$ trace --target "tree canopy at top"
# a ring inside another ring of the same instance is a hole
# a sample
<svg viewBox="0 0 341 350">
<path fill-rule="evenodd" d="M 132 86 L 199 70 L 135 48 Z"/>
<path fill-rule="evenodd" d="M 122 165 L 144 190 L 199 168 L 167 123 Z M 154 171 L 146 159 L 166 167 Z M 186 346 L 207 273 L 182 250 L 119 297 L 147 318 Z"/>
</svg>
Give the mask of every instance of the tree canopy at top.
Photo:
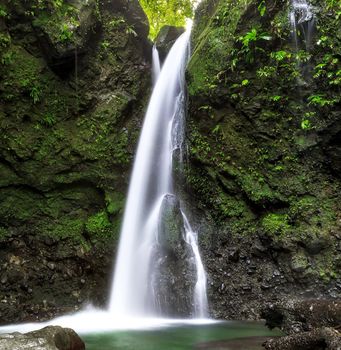
<svg viewBox="0 0 341 350">
<path fill-rule="evenodd" d="M 150 26 L 150 31 L 149 35 L 152 40 L 154 40 L 162 26 L 166 25 L 179 26 L 184 26 L 186 22 L 186 18 L 191 18 L 193 15 L 193 5 L 195 1 L 191 0 L 139 0 L 148 18 Z"/>
</svg>

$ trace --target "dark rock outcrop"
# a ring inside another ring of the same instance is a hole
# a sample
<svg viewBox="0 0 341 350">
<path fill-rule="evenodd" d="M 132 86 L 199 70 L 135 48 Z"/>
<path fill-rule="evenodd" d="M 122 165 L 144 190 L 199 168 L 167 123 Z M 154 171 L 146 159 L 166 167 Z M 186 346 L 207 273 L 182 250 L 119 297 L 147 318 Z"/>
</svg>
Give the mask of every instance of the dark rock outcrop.
<svg viewBox="0 0 341 350">
<path fill-rule="evenodd" d="M 274 304 L 270 304 L 265 307 L 262 312 L 262 318 L 266 319 L 266 324 L 271 328 L 278 327 L 286 333 L 289 334 L 311 330 L 315 328 L 326 327 L 337 327 L 341 325 L 341 299 L 337 300 L 286 300 Z"/>
<path fill-rule="evenodd" d="M 337 331 L 333 329 L 327 328 L 322 328 L 320 329 L 314 329 L 313 331 L 301 333 L 276 339 L 272 339 L 265 342 L 263 346 L 268 350 L 341 350 L 341 334 Z"/>
<path fill-rule="evenodd" d="M 3 350 L 13 350 L 17 349 L 28 350 L 74 350 L 85 350 L 85 344 L 77 334 L 71 329 L 58 326 L 49 326 L 40 330 L 22 334 L 20 333 L 0 334 L 0 348 Z"/>
<path fill-rule="evenodd" d="M 155 41 L 155 44 L 159 52 L 160 59 L 163 61 L 166 57 L 171 48 L 177 39 L 185 30 L 183 27 L 165 26 L 163 26 L 160 31 Z"/>
</svg>

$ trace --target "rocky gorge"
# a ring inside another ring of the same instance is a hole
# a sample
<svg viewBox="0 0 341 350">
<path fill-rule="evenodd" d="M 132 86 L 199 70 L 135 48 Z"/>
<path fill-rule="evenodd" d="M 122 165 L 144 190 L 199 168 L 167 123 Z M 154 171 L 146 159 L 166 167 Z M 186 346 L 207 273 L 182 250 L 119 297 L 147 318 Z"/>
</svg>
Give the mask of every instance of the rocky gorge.
<svg viewBox="0 0 341 350">
<path fill-rule="evenodd" d="M 341 292 L 340 142 L 341 138 L 340 71 L 341 49 L 340 6 L 337 1 L 312 1 L 316 22 L 311 46 L 299 49 L 293 44 L 289 18 L 291 2 L 282 0 L 264 1 L 238 1 L 204 0 L 197 9 L 192 36 L 192 55 L 186 74 L 188 101 L 186 141 L 188 149 L 183 178 L 177 179 L 184 184 L 183 196 L 191 210 L 191 219 L 199 233 L 199 243 L 208 276 L 208 294 L 210 313 L 213 318 L 257 320 L 263 318 L 265 305 L 288 299 L 317 299 L 339 300 Z M 0 311 L 2 324 L 48 319 L 56 315 L 76 310 L 89 303 L 104 307 L 107 302 L 110 277 L 133 157 L 151 86 L 151 43 L 148 38 L 148 21 L 137 1 L 3 1 L 0 5 L 0 96 L 0 258 Z M 178 242 L 171 242 L 170 247 L 179 258 Z M 176 281 L 177 294 L 182 294 L 181 281 Z"/>
</svg>

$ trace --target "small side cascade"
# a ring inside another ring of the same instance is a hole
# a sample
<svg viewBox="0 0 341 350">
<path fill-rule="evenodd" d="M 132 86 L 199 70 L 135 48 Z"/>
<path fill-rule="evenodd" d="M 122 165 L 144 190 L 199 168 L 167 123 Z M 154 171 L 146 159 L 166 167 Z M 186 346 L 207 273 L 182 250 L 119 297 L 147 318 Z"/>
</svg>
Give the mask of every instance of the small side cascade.
<svg viewBox="0 0 341 350">
<path fill-rule="evenodd" d="M 152 74 L 153 84 L 155 85 L 160 73 L 161 69 L 161 65 L 159 55 L 159 53 L 155 45 L 154 45 L 152 49 Z"/>
<path fill-rule="evenodd" d="M 315 24 L 315 18 L 312 6 L 310 4 L 307 0 L 292 0 L 290 12 L 290 18 L 291 30 L 296 51 L 303 49 L 309 51 L 312 45 L 312 41 Z"/>
<path fill-rule="evenodd" d="M 311 68 L 309 62 L 309 53 L 312 47 L 315 27 L 315 19 L 314 10 L 309 1 L 305 0 L 292 0 L 289 17 L 291 26 L 291 32 L 293 40 L 294 47 L 297 57 L 297 65 L 299 70 L 301 71 L 302 77 L 305 81 L 298 81 L 299 85 L 305 84 L 310 80 L 311 76 Z"/>
<path fill-rule="evenodd" d="M 206 286 L 207 282 L 207 278 L 203 263 L 200 255 L 198 243 L 198 236 L 196 232 L 192 228 L 185 213 L 181 211 L 183 218 L 184 222 L 185 234 L 185 240 L 191 247 L 194 256 L 196 269 L 197 279 L 195 286 L 194 293 L 194 316 L 199 318 L 203 318 L 207 316 L 208 307 L 207 294 L 207 288 Z"/>
</svg>

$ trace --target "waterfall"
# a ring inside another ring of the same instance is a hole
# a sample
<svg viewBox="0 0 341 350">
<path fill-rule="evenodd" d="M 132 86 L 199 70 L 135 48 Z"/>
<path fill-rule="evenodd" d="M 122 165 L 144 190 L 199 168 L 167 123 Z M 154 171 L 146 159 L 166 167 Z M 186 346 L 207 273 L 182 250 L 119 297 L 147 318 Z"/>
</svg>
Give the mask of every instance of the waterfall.
<svg viewBox="0 0 341 350">
<path fill-rule="evenodd" d="M 312 67 L 309 61 L 309 52 L 312 46 L 314 29 L 315 29 L 315 18 L 312 7 L 307 0 L 292 0 L 289 16 L 291 27 L 291 33 L 293 40 L 294 48 L 296 55 L 297 70 L 301 72 L 301 76 L 296 79 L 300 96 L 302 93 L 300 87 L 309 86 L 312 75 Z"/>
<path fill-rule="evenodd" d="M 207 313 L 207 302 L 206 285 L 207 281 L 206 274 L 201 258 L 198 245 L 198 237 L 196 232 L 194 232 L 186 216 L 182 210 L 181 212 L 183 216 L 185 229 L 186 233 L 185 239 L 187 243 L 191 246 L 194 256 L 197 272 L 197 279 L 194 292 L 194 300 L 195 316 L 202 318 L 206 317 Z"/>
<path fill-rule="evenodd" d="M 168 55 L 160 73 L 158 73 L 160 65 L 157 50 L 153 48 L 153 71 L 154 77 L 158 77 L 150 100 L 140 138 L 131 178 L 123 221 L 110 300 L 109 312 L 117 317 L 133 317 L 160 316 L 160 309 L 154 299 L 157 292 L 157 275 L 156 270 L 160 237 L 159 231 L 162 209 L 167 202 L 167 198 L 174 196 L 172 176 L 172 163 L 174 150 L 182 150 L 184 122 L 184 74 L 189 55 L 189 47 L 190 29 L 178 38 Z M 192 229 L 184 212 L 182 211 L 185 235 L 184 239 L 191 249 L 195 264 L 197 281 L 194 290 L 193 302 L 196 316 L 205 317 L 207 305 L 206 292 L 206 274 L 200 256 L 197 241 L 197 235 Z"/>
<path fill-rule="evenodd" d="M 302 43 L 305 47 L 305 51 L 309 51 L 312 43 L 312 36 L 314 28 L 315 22 L 314 16 L 313 12 L 312 7 L 307 0 L 292 0 L 292 3 L 290 13 L 290 21 L 292 30 L 292 34 L 296 50 L 297 52 L 301 47 L 300 40 L 305 41 Z"/>
<path fill-rule="evenodd" d="M 159 76 L 161 69 L 161 67 L 159 55 L 158 51 L 155 45 L 154 44 L 152 51 L 152 74 L 153 84 L 155 85 Z"/>
</svg>

